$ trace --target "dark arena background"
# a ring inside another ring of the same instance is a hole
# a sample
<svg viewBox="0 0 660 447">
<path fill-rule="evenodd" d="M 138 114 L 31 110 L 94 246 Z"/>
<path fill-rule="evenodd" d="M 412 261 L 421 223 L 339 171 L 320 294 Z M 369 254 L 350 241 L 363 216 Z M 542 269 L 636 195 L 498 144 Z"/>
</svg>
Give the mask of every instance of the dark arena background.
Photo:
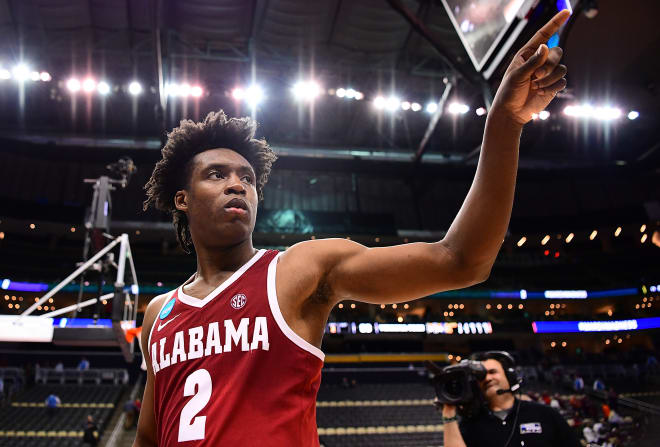
<svg viewBox="0 0 660 447">
<path fill-rule="evenodd" d="M 0 446 L 81 446 L 88 414 L 95 418 L 102 446 L 132 446 L 145 380 L 138 335 L 146 305 L 154 297 L 178 287 L 196 270 L 195 258 L 179 249 L 169 216 L 152 210 L 143 213 L 144 188 L 168 134 L 183 119 L 202 120 L 208 112 L 222 109 L 230 116 L 252 116 L 279 158 L 264 191 L 253 239 L 255 247 L 284 250 L 300 241 L 330 237 L 351 239 L 370 247 L 441 240 L 460 207 L 474 177 L 485 122 L 494 94 L 513 55 L 556 10 L 571 6 L 572 18 L 548 44 L 563 47 L 569 86 L 524 128 L 513 213 L 507 235 L 489 278 L 476 286 L 388 306 L 342 301 L 331 313 L 322 347 L 326 355 L 317 402 L 319 443 L 325 446 L 443 446 L 443 418 L 433 405 L 434 391 L 424 361 L 453 365 L 475 352 L 495 349 L 511 351 L 524 380 L 521 395 L 557 408 L 586 446 L 588 433 L 599 422 L 600 439 L 590 445 L 660 446 L 660 61 L 660 3 L 652 1 L 435 0 L 0 0 Z M 51 394 L 60 402 L 49 409 Z"/>
</svg>

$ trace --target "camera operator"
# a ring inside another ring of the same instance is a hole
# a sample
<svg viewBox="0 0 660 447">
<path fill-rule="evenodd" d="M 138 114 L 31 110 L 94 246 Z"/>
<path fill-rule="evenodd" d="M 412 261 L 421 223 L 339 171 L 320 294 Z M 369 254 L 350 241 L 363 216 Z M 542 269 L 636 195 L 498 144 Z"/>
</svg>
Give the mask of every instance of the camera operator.
<svg viewBox="0 0 660 447">
<path fill-rule="evenodd" d="M 546 446 L 576 447 L 580 445 L 578 439 L 562 416 L 553 408 L 538 403 L 517 399 L 513 393 L 519 388 L 521 381 L 516 375 L 514 357 L 503 351 L 491 351 L 473 356 L 473 360 L 478 360 L 485 369 L 481 374 L 476 376 L 483 403 L 481 411 L 474 412 L 468 417 L 462 417 L 459 424 L 457 413 L 457 406 L 444 403 L 442 410 L 444 429 L 444 447 L 466 447 L 481 446 L 504 447 L 523 446 L 527 447 Z"/>
</svg>

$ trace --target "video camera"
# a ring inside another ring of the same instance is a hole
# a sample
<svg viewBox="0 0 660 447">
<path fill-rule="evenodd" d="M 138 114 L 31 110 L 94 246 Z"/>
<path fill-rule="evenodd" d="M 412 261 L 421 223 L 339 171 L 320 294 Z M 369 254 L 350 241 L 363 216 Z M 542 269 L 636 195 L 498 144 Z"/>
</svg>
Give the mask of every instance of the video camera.
<svg viewBox="0 0 660 447">
<path fill-rule="evenodd" d="M 478 382 L 484 380 L 487 374 L 485 367 L 479 361 L 471 360 L 463 360 L 457 364 L 446 366 L 441 368 L 431 362 L 426 362 L 427 369 L 432 373 L 432 383 L 434 387 L 437 398 L 436 403 L 440 405 L 446 404 L 457 406 L 457 412 L 463 417 L 469 418 L 479 413 L 486 406 L 486 401 Z"/>
<path fill-rule="evenodd" d="M 501 363 L 510 386 L 508 390 L 498 390 L 497 394 L 514 392 L 521 387 L 522 379 L 515 373 L 515 361 L 511 355 L 504 351 L 488 351 L 475 354 L 468 360 L 463 360 L 457 364 L 446 366 L 442 368 L 431 362 L 426 362 L 427 369 L 433 374 L 432 383 L 435 389 L 438 404 L 456 405 L 459 413 L 464 417 L 470 417 L 476 414 L 487 405 L 486 399 L 478 382 L 485 380 L 487 372 L 481 361 L 492 357 Z"/>
</svg>

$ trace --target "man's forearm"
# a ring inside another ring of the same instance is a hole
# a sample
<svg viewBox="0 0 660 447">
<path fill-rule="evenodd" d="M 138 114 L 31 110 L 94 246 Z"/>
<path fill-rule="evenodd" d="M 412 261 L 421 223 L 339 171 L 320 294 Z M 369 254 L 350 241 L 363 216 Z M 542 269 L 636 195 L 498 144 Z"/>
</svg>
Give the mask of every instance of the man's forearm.
<svg viewBox="0 0 660 447">
<path fill-rule="evenodd" d="M 444 447 L 466 447 L 465 443 L 460 432 L 459 426 L 457 422 L 454 421 L 443 424 L 444 440 Z"/>
<path fill-rule="evenodd" d="M 452 251 L 463 265 L 475 269 L 478 275 L 487 276 L 504 239 L 509 222 L 514 198 L 519 146 L 522 125 L 508 118 L 494 107 L 489 114 L 486 124 L 479 162 L 472 185 L 462 206 L 442 242 Z"/>
</svg>

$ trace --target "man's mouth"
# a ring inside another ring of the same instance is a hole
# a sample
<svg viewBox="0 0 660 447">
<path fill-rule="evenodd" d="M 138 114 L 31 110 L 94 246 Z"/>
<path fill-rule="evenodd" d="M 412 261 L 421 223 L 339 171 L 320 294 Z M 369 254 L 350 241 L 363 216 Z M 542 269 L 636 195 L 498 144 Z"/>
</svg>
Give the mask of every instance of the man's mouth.
<svg viewBox="0 0 660 447">
<path fill-rule="evenodd" d="M 226 212 L 235 214 L 239 214 L 243 215 L 248 213 L 248 207 L 246 202 L 242 199 L 234 198 L 225 204 L 224 208 Z"/>
</svg>

